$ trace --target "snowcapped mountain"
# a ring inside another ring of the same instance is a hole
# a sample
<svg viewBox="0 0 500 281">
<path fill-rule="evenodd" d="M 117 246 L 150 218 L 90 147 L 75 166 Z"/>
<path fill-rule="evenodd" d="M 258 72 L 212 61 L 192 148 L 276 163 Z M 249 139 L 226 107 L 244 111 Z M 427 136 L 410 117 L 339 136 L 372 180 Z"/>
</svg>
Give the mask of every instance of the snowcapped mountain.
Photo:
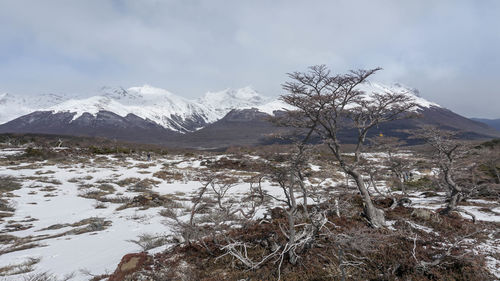
<svg viewBox="0 0 500 281">
<path fill-rule="evenodd" d="M 111 112 L 121 117 L 126 117 L 129 113 L 145 120 L 153 122 L 166 129 L 183 133 L 195 131 L 222 118 L 232 110 L 241 110 L 254 108 L 261 112 L 272 115 L 276 111 L 294 109 L 291 106 L 278 99 L 274 99 L 261 95 L 250 87 L 246 87 L 238 89 L 227 89 L 216 92 L 208 92 L 202 97 L 195 100 L 186 99 L 163 89 L 145 85 L 140 87 L 133 87 L 126 89 L 119 87 L 102 87 L 98 94 L 90 97 L 69 99 L 68 96 L 51 94 L 46 94 L 28 98 L 5 94 L 0 95 L 0 124 L 35 111 L 50 111 L 54 113 L 74 113 L 73 117 L 70 122 L 80 118 L 83 114 L 87 113 L 95 117 L 101 111 Z M 428 101 L 418 96 L 418 91 L 398 84 L 390 85 L 375 83 L 365 83 L 357 88 L 368 93 L 377 92 L 381 93 L 388 92 L 404 93 L 412 96 L 420 108 L 439 107 L 439 105 Z"/>
<path fill-rule="evenodd" d="M 234 109 L 238 109 L 256 107 L 263 105 L 273 100 L 268 97 L 261 95 L 250 87 L 248 86 L 243 88 L 237 89 L 226 89 L 222 91 L 216 92 L 207 92 L 203 97 L 196 100 L 197 103 L 202 104 L 206 106 L 213 111 L 222 118 L 224 116 L 229 112 Z"/>
<path fill-rule="evenodd" d="M 431 102 L 421 97 L 419 91 L 416 89 L 405 86 L 399 83 L 395 83 L 391 85 L 388 85 L 380 83 L 374 83 L 368 82 L 357 86 L 356 89 L 360 90 L 365 92 L 368 97 L 372 93 L 378 93 L 382 94 L 387 93 L 393 93 L 404 94 L 410 97 L 413 102 L 421 109 L 435 107 L 442 107 L 434 102 Z"/>
<path fill-rule="evenodd" d="M 65 96 L 49 94 L 29 98 L 8 94 L 4 94 L 0 96 L 0 124 L 32 112 L 41 111 L 48 111 L 54 114 L 61 113 L 71 113 L 73 117 L 69 122 L 74 121 L 86 114 L 96 117 L 99 112 L 110 112 L 121 117 L 133 115 L 172 131 L 184 133 L 197 130 L 224 117 L 230 111 L 234 109 L 260 106 L 272 99 L 261 95 L 249 87 L 238 89 L 228 89 L 218 92 L 207 92 L 204 97 L 194 100 L 187 99 L 160 88 L 145 85 L 140 87 L 133 87 L 126 89 L 119 87 L 102 87 L 96 95 L 88 97 L 74 97 L 70 99 Z"/>
<path fill-rule="evenodd" d="M 208 123 L 216 121 L 219 117 L 210 109 L 202 105 L 184 98 L 175 95 L 163 89 L 153 87 L 146 85 L 141 87 L 133 87 L 128 89 L 103 87 L 100 95 L 82 99 L 72 99 L 48 108 L 48 110 L 57 113 L 65 112 L 74 113 L 72 121 L 77 119 L 86 113 L 96 116 L 99 112 L 104 111 L 111 112 L 122 117 L 132 114 L 144 119 L 151 121 L 163 127 L 174 131 L 185 132 L 192 131 L 200 128 Z"/>
<path fill-rule="evenodd" d="M 164 89 L 145 85 L 141 87 L 121 88 L 103 87 L 98 95 L 80 99 L 71 99 L 45 109 L 57 113 L 74 113 L 72 121 L 76 120 L 86 113 L 95 116 L 102 111 L 111 112 L 121 117 L 125 117 L 130 114 L 137 116 L 145 120 L 151 121 L 167 129 L 183 133 L 197 130 L 222 118 L 233 109 L 258 108 L 262 107 L 262 111 L 271 113 L 275 109 L 281 109 L 281 103 L 261 95 L 249 87 L 238 89 L 228 89 L 217 92 L 207 92 L 202 98 L 191 100 L 178 96 Z"/>
<path fill-rule="evenodd" d="M 83 98 L 74 97 L 70 99 L 67 95 L 46 94 L 30 97 L 18 96 L 6 93 L 0 95 L 0 124 L 4 123 L 26 114 L 36 111 L 52 111 L 56 113 L 66 112 L 75 113 L 72 121 L 87 113 L 94 116 L 100 111 L 112 112 L 122 117 L 132 114 L 144 119 L 152 121 L 167 129 L 182 132 L 194 131 L 201 128 L 222 118 L 233 109 L 237 110 L 255 108 L 261 112 L 272 115 L 274 111 L 294 108 L 278 99 L 274 99 L 261 95 L 250 87 L 246 87 L 238 89 L 227 89 L 216 92 L 208 92 L 202 97 L 195 100 L 188 99 L 175 95 L 167 90 L 145 85 L 141 87 L 133 87 L 126 89 L 119 87 L 102 87 L 99 93 L 94 96 Z M 438 107 L 440 106 L 418 96 L 418 91 L 398 84 L 388 85 L 377 83 L 364 83 L 357 88 L 368 93 L 376 92 L 380 93 L 389 92 L 405 93 L 411 96 L 421 108 Z"/>
<path fill-rule="evenodd" d="M 2 93 L 4 94 L 0 94 L 0 124 L 4 123 L 11 120 L 15 118 L 32 112 L 32 109 L 27 107 L 24 100 L 18 98 L 11 94 L 7 93 Z"/>
<path fill-rule="evenodd" d="M 9 93 L 2 93 L 0 96 L 0 124 L 4 123 L 29 113 L 49 107 L 62 102 L 68 98 L 64 95 L 52 94 L 44 94 L 34 97 L 25 97 L 16 95 Z"/>
<path fill-rule="evenodd" d="M 23 114 L 29 113 L 0 126 L 0 133 L 32 133 L 98 136 L 137 142 L 169 144 L 173 146 L 213 148 L 235 145 L 250 145 L 268 143 L 267 136 L 272 135 L 279 129 L 264 118 L 279 111 L 295 109 L 279 99 L 266 97 L 249 87 L 238 89 L 228 89 L 217 92 L 207 92 L 203 97 L 196 99 L 187 99 L 176 95 L 166 90 L 146 85 L 141 87 L 121 88 L 103 87 L 95 96 L 69 99 L 65 96 L 47 95 L 28 100 L 7 94 L 0 95 L 0 121 L 6 121 Z M 386 85 L 379 83 L 366 83 L 358 86 L 358 90 L 365 91 L 364 97 L 369 100 L 372 93 L 402 93 L 411 97 L 416 104 L 422 118 L 410 120 L 401 120 L 379 128 L 386 135 L 402 136 L 402 131 L 417 128 L 423 125 L 435 125 L 469 132 L 471 137 L 497 136 L 498 132 L 489 127 L 465 118 L 419 96 L 418 91 L 399 84 Z M 33 108 L 39 109 L 33 112 Z"/>
</svg>

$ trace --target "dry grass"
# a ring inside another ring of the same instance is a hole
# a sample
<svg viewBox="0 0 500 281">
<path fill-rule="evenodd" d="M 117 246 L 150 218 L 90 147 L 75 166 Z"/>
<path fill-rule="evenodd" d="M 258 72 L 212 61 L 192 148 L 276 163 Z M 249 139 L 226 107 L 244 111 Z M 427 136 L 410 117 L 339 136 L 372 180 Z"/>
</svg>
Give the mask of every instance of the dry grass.
<svg viewBox="0 0 500 281">
<path fill-rule="evenodd" d="M 5 212 L 14 212 L 15 210 L 15 208 L 13 204 L 12 204 L 8 201 L 4 199 L 0 198 L 0 211 Z"/>
<path fill-rule="evenodd" d="M 183 174 L 177 171 L 161 170 L 156 172 L 152 175 L 155 177 L 163 180 L 169 182 L 167 183 L 171 183 L 175 181 L 182 181 L 184 177 Z"/>
<path fill-rule="evenodd" d="M 49 192 L 51 192 L 57 190 L 57 188 L 53 186 L 46 186 L 42 188 L 41 187 L 40 191 Z"/>
<path fill-rule="evenodd" d="M 32 164 L 22 165 L 17 165 L 13 167 L 9 167 L 9 169 L 14 170 L 24 170 L 22 169 L 31 170 L 40 169 L 44 167 L 46 165 L 43 163 L 30 163 Z"/>
<path fill-rule="evenodd" d="M 132 185 L 137 183 L 142 180 L 140 178 L 132 177 L 128 177 L 130 178 L 126 178 L 115 183 L 122 187 L 124 187 Z"/>
<path fill-rule="evenodd" d="M 11 176 L 0 176 L 0 195 L 4 193 L 13 191 L 21 188 L 22 186 L 20 182 L 20 179 L 15 178 Z"/>
<path fill-rule="evenodd" d="M 33 271 L 34 267 L 34 265 L 40 262 L 40 258 L 28 258 L 27 260 L 23 262 L 18 264 L 14 264 L 2 267 L 0 267 L 0 276 L 9 276 L 26 273 L 31 272 Z"/>
<path fill-rule="evenodd" d="M 60 185 L 63 183 L 57 179 L 50 177 L 37 176 L 39 177 L 32 176 L 28 176 L 30 177 L 26 177 L 23 179 L 35 181 L 33 182 L 38 183 L 46 183 L 56 185 Z"/>
<path fill-rule="evenodd" d="M 133 167 L 141 169 L 148 169 L 148 168 L 156 166 L 156 164 L 152 162 L 148 162 L 150 163 L 139 163 L 134 166 Z"/>
<path fill-rule="evenodd" d="M 107 194 L 111 194 L 115 192 L 117 190 L 110 184 L 101 184 L 97 186 L 97 188 L 103 191 L 109 193 Z"/>
<path fill-rule="evenodd" d="M 36 171 L 35 174 L 38 175 L 54 174 L 55 172 L 56 171 L 49 170 L 45 171 L 41 170 L 40 171 Z"/>
</svg>

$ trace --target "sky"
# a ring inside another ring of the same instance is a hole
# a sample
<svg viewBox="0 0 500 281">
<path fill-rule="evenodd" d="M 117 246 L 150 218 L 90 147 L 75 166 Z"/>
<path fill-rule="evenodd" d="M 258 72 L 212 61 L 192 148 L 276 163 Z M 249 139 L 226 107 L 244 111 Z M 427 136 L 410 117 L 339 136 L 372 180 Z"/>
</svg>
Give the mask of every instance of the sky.
<svg viewBox="0 0 500 281">
<path fill-rule="evenodd" d="M 387 0 L 332 0 L 328 1 L 260 0 L 245 1 L 233 0 L 43 0 L 0 0 L 0 91 L 31 96 L 46 93 L 94 94 L 103 86 L 121 86 L 125 88 L 147 84 L 166 89 L 185 98 L 196 98 L 209 91 L 250 86 L 264 95 L 276 97 L 284 93 L 280 85 L 287 81 L 286 73 L 306 70 L 310 65 L 325 64 L 335 73 L 344 73 L 352 69 L 384 68 L 370 80 L 385 83 L 397 82 L 419 90 L 421 96 L 468 117 L 500 118 L 500 1 L 423 0 L 415 1 Z"/>
</svg>

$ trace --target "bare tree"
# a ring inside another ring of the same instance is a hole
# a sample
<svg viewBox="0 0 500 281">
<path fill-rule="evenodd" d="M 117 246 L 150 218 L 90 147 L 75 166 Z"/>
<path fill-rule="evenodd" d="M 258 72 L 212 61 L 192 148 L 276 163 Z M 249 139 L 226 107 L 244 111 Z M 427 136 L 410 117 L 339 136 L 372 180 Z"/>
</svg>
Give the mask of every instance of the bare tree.
<svg viewBox="0 0 500 281">
<path fill-rule="evenodd" d="M 291 80 L 282 86 L 289 93 L 280 97 L 283 101 L 295 107 L 297 110 L 289 111 L 282 123 L 294 127 L 308 128 L 314 131 L 325 143 L 343 171 L 353 178 L 362 197 L 365 207 L 365 214 L 373 227 L 380 227 L 385 225 L 385 218 L 384 211 L 375 207 L 370 197 L 360 170 L 360 158 L 367 134 L 370 129 L 382 123 L 409 117 L 409 113 L 415 106 L 411 97 L 402 93 L 385 92 L 381 93 L 366 93 L 358 89 L 359 85 L 365 83 L 369 77 L 381 68 L 352 71 L 346 74 L 333 75 L 325 65 L 311 66 L 307 72 L 295 72 L 287 74 Z M 351 162 L 345 156 L 345 149 L 340 140 L 339 133 L 345 129 L 353 129 L 357 134 L 355 145 L 354 158 Z"/>
<path fill-rule="evenodd" d="M 309 244 L 313 242 L 314 237 L 326 221 L 324 215 L 315 213 L 313 214 L 308 211 L 308 188 L 305 183 L 304 171 L 308 165 L 309 156 L 307 142 L 310 136 L 311 131 L 302 141 L 296 143 L 295 151 L 290 152 L 289 159 L 282 167 L 275 168 L 270 176 L 272 181 L 277 182 L 282 190 L 285 199 L 281 199 L 270 195 L 276 201 L 284 203 L 287 207 L 284 211 L 289 225 L 285 228 L 281 228 L 282 233 L 287 239 L 287 243 L 283 247 L 282 255 L 288 254 L 290 264 L 296 264 L 298 258 L 297 253 L 302 251 Z M 296 229 L 299 219 L 302 223 L 302 230 L 298 233 Z M 297 202 L 300 194 L 302 198 L 302 209 Z"/>
<path fill-rule="evenodd" d="M 466 174 L 467 166 L 466 157 L 469 150 L 467 145 L 462 141 L 460 141 L 456 138 L 457 132 L 443 130 L 433 127 L 428 127 L 419 131 L 415 136 L 422 138 L 433 148 L 434 154 L 433 158 L 436 162 L 441 172 L 444 184 L 448 191 L 447 206 L 443 213 L 447 213 L 458 210 L 457 204 L 473 190 L 478 187 L 474 182 L 470 182 L 470 186 L 460 185 L 457 179 L 465 174 Z M 475 216 L 467 211 L 461 209 L 461 211 L 470 215 L 475 222 Z"/>
<path fill-rule="evenodd" d="M 372 149 L 385 153 L 383 160 L 383 171 L 388 171 L 393 177 L 398 187 L 404 195 L 407 195 L 406 186 L 406 182 L 410 180 L 409 173 L 416 163 L 415 159 L 399 151 L 406 142 L 394 137 L 378 136 L 370 139 Z M 376 173 L 371 172 L 370 175 L 371 182 Z M 371 171 L 379 172 L 378 170 L 371 168 Z"/>
<path fill-rule="evenodd" d="M 242 195 L 244 195 L 239 202 L 233 198 L 234 194 L 230 194 L 231 190 L 236 184 L 232 179 L 216 173 L 205 173 L 201 182 L 201 186 L 196 193 L 191 198 L 191 205 L 188 209 L 186 214 L 182 212 L 180 214 L 173 210 L 164 212 L 164 216 L 171 219 L 165 222 L 171 226 L 176 234 L 175 239 L 188 245 L 195 243 L 201 243 L 210 253 L 210 249 L 205 244 L 205 239 L 212 239 L 215 244 L 222 243 L 219 236 L 225 236 L 224 232 L 235 226 L 240 226 L 246 223 L 254 217 L 259 207 L 265 203 L 266 197 L 266 192 L 262 189 L 261 182 L 261 178 L 256 178 L 255 181 L 251 181 L 249 190 Z"/>
<path fill-rule="evenodd" d="M 235 241 L 226 236 L 227 244 L 220 248 L 226 253 L 222 256 L 230 255 L 237 259 L 249 269 L 255 269 L 269 260 L 273 260 L 277 265 L 278 281 L 281 277 L 281 267 L 285 259 L 291 264 L 297 264 L 301 254 L 310 248 L 314 246 L 319 234 L 325 227 L 325 225 L 328 221 L 324 210 L 317 208 L 308 209 L 308 197 L 311 190 L 311 185 L 306 181 L 305 170 L 309 167 L 310 153 L 312 146 L 307 143 L 314 130 L 310 129 L 301 140 L 301 136 L 291 136 L 294 141 L 294 146 L 279 165 L 271 165 L 268 170 L 264 174 L 267 179 L 278 184 L 282 192 L 282 197 L 276 196 L 269 193 L 256 192 L 259 203 L 264 200 L 259 197 L 266 197 L 284 205 L 284 209 L 280 209 L 286 219 L 286 225 L 278 223 L 281 233 L 286 238 L 282 240 L 271 238 L 267 243 L 270 247 L 270 253 L 263 256 L 256 262 L 247 256 L 247 249 L 254 246 L 250 243 L 246 243 L 239 241 Z"/>
</svg>

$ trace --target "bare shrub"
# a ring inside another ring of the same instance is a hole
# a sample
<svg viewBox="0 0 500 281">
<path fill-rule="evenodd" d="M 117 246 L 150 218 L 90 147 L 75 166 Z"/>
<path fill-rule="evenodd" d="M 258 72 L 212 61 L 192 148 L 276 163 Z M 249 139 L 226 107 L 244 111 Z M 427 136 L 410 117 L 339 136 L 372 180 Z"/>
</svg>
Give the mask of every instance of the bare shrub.
<svg viewBox="0 0 500 281">
<path fill-rule="evenodd" d="M 25 261 L 19 264 L 10 265 L 2 267 L 0 267 L 0 276 L 7 276 L 20 274 L 27 273 L 33 271 L 34 267 L 34 265 L 40 262 L 40 258 L 32 258 L 30 257 Z"/>
<path fill-rule="evenodd" d="M 139 235 L 137 240 L 126 240 L 135 244 L 136 244 L 141 247 L 142 251 L 146 251 L 165 245 L 168 241 L 166 237 L 162 235 L 158 235 L 148 234 L 144 233 L 144 234 Z"/>
<path fill-rule="evenodd" d="M 108 207 L 107 204 L 106 204 L 103 202 L 97 202 L 94 204 L 94 208 L 99 209 L 104 209 Z"/>
<path fill-rule="evenodd" d="M 0 211 L 9 212 L 14 212 L 15 210 L 15 206 L 11 203 L 8 201 L 4 199 L 0 198 Z"/>
</svg>

